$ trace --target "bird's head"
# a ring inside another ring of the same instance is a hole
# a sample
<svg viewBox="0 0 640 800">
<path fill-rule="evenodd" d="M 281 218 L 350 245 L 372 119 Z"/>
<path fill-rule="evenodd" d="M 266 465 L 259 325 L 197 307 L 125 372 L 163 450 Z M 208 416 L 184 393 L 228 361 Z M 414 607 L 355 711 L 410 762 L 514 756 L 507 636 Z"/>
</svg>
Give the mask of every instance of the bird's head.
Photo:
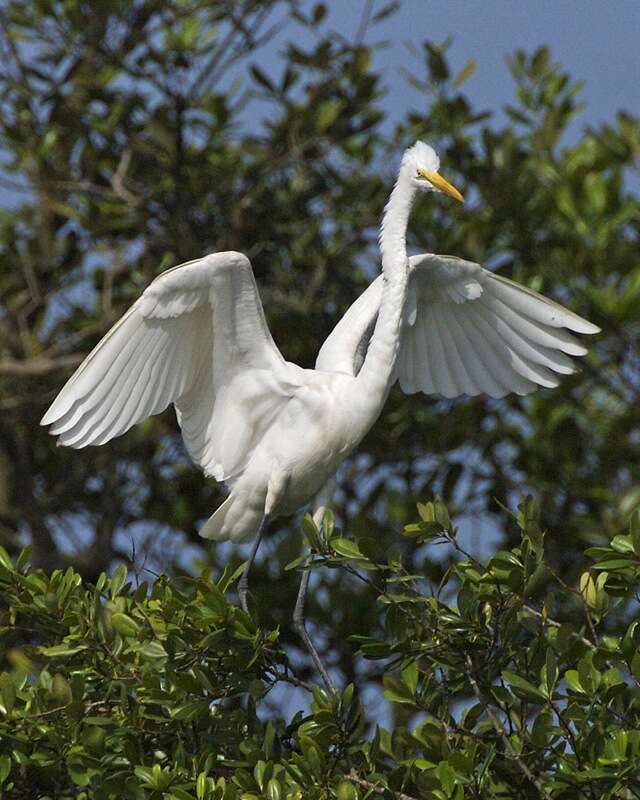
<svg viewBox="0 0 640 800">
<path fill-rule="evenodd" d="M 422 141 L 419 141 L 405 151 L 402 161 L 402 168 L 406 170 L 414 186 L 420 191 L 433 191 L 445 194 L 459 201 L 464 202 L 463 196 L 452 184 L 439 174 L 440 160 L 434 149 Z"/>
</svg>

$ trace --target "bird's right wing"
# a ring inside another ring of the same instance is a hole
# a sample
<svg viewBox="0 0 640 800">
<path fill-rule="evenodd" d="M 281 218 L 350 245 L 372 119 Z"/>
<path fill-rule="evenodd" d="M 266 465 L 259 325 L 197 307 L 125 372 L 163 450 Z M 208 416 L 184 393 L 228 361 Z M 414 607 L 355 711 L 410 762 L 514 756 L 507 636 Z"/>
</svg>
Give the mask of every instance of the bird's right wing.
<svg viewBox="0 0 640 800">
<path fill-rule="evenodd" d="M 285 362 L 274 343 L 268 329 L 249 260 L 238 252 L 221 252 L 173 268 L 160 275 L 92 351 L 64 387 L 42 419 L 42 424 L 51 424 L 60 444 L 78 448 L 105 443 L 149 416 L 162 411 L 173 402 L 190 456 L 208 473 L 221 480 L 241 470 L 254 445 L 290 395 L 296 369 Z"/>
</svg>

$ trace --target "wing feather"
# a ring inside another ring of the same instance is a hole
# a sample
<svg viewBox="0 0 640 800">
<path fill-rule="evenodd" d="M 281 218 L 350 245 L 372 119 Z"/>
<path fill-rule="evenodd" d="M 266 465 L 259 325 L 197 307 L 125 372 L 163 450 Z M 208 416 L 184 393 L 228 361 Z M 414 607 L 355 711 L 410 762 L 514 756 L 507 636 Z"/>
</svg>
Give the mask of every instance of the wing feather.
<svg viewBox="0 0 640 800">
<path fill-rule="evenodd" d="M 455 381 L 449 365 L 443 340 L 443 335 L 440 329 L 435 313 L 435 307 L 431 305 L 425 308 L 427 324 L 429 334 L 432 338 L 434 345 L 434 370 L 433 379 L 437 392 L 445 397 L 450 398 L 456 396 Z"/>
<path fill-rule="evenodd" d="M 46 425 L 56 422 L 60 423 L 64 418 L 71 419 L 70 412 L 79 405 L 80 401 L 99 390 L 105 390 L 117 380 L 135 354 L 138 345 L 137 336 L 140 319 L 135 305 L 110 330 L 79 367 L 56 398 L 42 419 L 41 424 Z M 98 383 L 95 379 L 96 375 L 102 376 Z"/>
<path fill-rule="evenodd" d="M 51 425 L 61 444 L 77 447 L 104 443 L 121 434 L 143 419 L 174 404 L 187 449 L 196 462 L 219 478 L 225 477 L 227 461 L 234 470 L 242 467 L 250 451 L 291 393 L 293 373 L 275 346 L 265 320 L 249 260 L 238 252 L 217 253 L 178 266 L 160 275 L 88 356 L 57 397 L 41 421 Z M 269 411 L 256 414 L 251 403 L 234 403 L 235 393 L 246 396 L 248 384 Z M 220 432 L 220 423 L 232 413 L 233 430 L 242 432 L 238 440 Z M 215 401 L 221 391 L 226 395 L 234 411 Z"/>
<path fill-rule="evenodd" d="M 91 443 L 99 444 L 118 435 L 120 428 L 128 429 L 127 424 L 131 418 L 126 408 L 140 398 L 147 386 L 149 365 L 166 343 L 161 339 L 148 336 L 142 339 L 142 345 L 129 366 L 110 387 L 110 391 L 100 391 L 92 392 L 81 405 L 82 413 L 81 419 L 72 427 L 59 436 L 60 443 L 69 446 L 79 448 Z M 111 434 L 105 439 L 105 432 Z"/>
<path fill-rule="evenodd" d="M 90 388 L 87 383 L 87 371 L 82 377 L 82 386 L 78 385 L 70 388 L 77 389 L 76 398 L 68 411 L 52 425 L 51 433 L 60 436 L 62 444 L 67 444 L 69 439 L 86 428 L 87 415 L 95 417 L 96 424 L 113 409 L 123 405 L 139 374 L 140 364 L 145 362 L 154 346 L 154 337 L 143 331 L 143 335 L 133 336 L 125 342 L 120 352 L 110 346 L 111 353 L 101 352 L 99 359 L 95 359 L 91 367 L 95 372 L 97 378 Z M 113 356 L 113 366 L 108 365 L 107 357 Z M 125 353 L 126 357 L 121 359 L 121 353 Z M 113 399 L 109 405 L 109 398 Z"/>
<path fill-rule="evenodd" d="M 491 292 L 486 292 L 484 297 L 479 301 L 498 318 L 505 322 L 513 329 L 532 342 L 547 347 L 558 349 L 571 355 L 583 356 L 587 353 L 587 349 L 577 342 L 575 338 L 566 331 L 551 327 L 533 319 L 517 313 L 513 308 L 508 306 L 498 297 L 492 296 Z M 489 287 L 493 291 L 493 284 Z"/>
<path fill-rule="evenodd" d="M 416 335 L 420 335 L 421 347 L 420 351 L 421 357 L 419 366 L 420 380 L 418 388 L 425 393 L 432 393 L 436 392 L 432 377 L 434 372 L 433 363 L 434 359 L 433 350 L 433 343 L 428 334 L 425 315 L 417 315 L 415 324 L 416 328 Z"/>
<path fill-rule="evenodd" d="M 531 290 L 485 270 L 477 264 L 452 257 L 428 254 L 411 258 L 409 292 L 413 324 L 404 326 L 397 370 L 402 388 L 408 391 L 436 392 L 446 397 L 453 397 L 463 393 L 474 395 L 484 392 L 495 398 L 513 392 L 523 395 L 533 391 L 538 385 L 552 387 L 558 384 L 558 374 L 569 374 L 575 370 L 571 356 L 584 356 L 588 350 L 569 332 L 592 334 L 599 330 L 595 325 Z"/>
<path fill-rule="evenodd" d="M 575 372 L 574 362 L 561 350 L 552 348 L 530 340 L 518 329 L 505 321 L 504 317 L 500 317 L 498 325 L 510 347 L 527 360 L 541 365 L 561 374 L 571 374 Z"/>
<path fill-rule="evenodd" d="M 500 380 L 500 370 L 496 369 L 491 353 L 492 349 L 478 328 L 471 328 L 469 317 L 454 306 L 451 310 L 451 318 L 454 326 L 458 328 L 461 342 L 470 356 L 468 360 L 479 390 L 494 398 L 500 398 L 509 392 L 509 388 Z"/>
<path fill-rule="evenodd" d="M 399 375 L 398 380 L 403 391 L 408 394 L 414 394 L 417 390 L 415 380 L 415 362 L 416 356 L 413 337 L 403 337 L 401 346 L 402 348 L 401 359 L 404 366 L 403 370 Z"/>
<path fill-rule="evenodd" d="M 600 328 L 584 319 L 552 300 L 543 296 L 527 287 L 494 273 L 487 273 L 490 277 L 492 294 L 501 299 L 506 306 L 546 326 L 557 328 L 566 328 L 575 332 L 585 334 L 594 334 L 599 332 Z"/>
<path fill-rule="evenodd" d="M 478 390 L 468 373 L 465 362 L 461 356 L 457 341 L 447 316 L 448 309 L 440 302 L 433 305 L 433 313 L 441 335 L 445 357 L 453 379 L 453 386 L 454 396 L 465 394 L 472 396 L 478 393 Z"/>
<path fill-rule="evenodd" d="M 560 383 L 551 371 L 524 358 L 514 351 L 505 340 L 506 331 L 502 326 L 501 321 L 494 318 L 484 307 L 476 306 L 468 311 L 473 317 L 477 326 L 483 331 L 484 335 L 491 345 L 494 356 L 492 363 L 494 367 L 499 373 L 500 379 L 509 390 L 521 394 L 525 394 L 534 389 L 536 384 L 552 389 Z M 518 383 L 521 376 L 534 384 L 533 388 L 520 391 L 514 388 L 514 383 Z"/>
</svg>

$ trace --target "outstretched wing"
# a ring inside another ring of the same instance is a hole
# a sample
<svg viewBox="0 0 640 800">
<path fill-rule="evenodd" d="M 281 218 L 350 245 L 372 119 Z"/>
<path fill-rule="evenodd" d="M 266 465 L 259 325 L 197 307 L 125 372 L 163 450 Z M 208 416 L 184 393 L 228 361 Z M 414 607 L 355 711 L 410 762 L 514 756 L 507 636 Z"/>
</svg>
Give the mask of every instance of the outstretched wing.
<svg viewBox="0 0 640 800">
<path fill-rule="evenodd" d="M 292 371 L 276 347 L 268 329 L 249 260 L 239 252 L 221 252 L 181 265 L 161 274 L 93 350 L 69 380 L 41 421 L 51 425 L 61 444 L 77 448 L 105 443 L 147 417 L 162 411 L 174 402 L 185 443 L 192 458 L 219 481 L 241 469 L 251 447 L 290 395 Z"/>
<path fill-rule="evenodd" d="M 524 395 L 540 386 L 557 386 L 557 375 L 574 372 L 571 356 L 583 356 L 587 351 L 568 331 L 587 334 L 597 333 L 599 328 L 538 293 L 484 269 L 477 264 L 454 257 L 426 254 L 410 258 L 410 278 L 397 372 L 402 391 L 440 394 L 449 398 L 464 394 L 472 396 L 485 393 L 498 398 L 512 392 Z M 382 292 L 382 280 L 379 276 L 348 310 L 324 344 L 317 361 L 317 368 L 358 374 L 376 320 Z"/>
<path fill-rule="evenodd" d="M 498 399 L 512 392 L 522 395 L 530 393 L 539 386 L 554 387 L 560 382 L 557 376 L 574 372 L 572 356 L 584 356 L 587 351 L 569 331 L 585 334 L 597 333 L 599 328 L 556 303 L 525 287 L 484 269 L 477 264 L 454 257 L 428 254 L 411 259 L 412 272 L 407 303 L 407 324 L 404 329 L 398 363 L 398 379 L 404 392 L 437 393 L 449 398 L 463 394 L 474 396 L 483 392 Z"/>
</svg>

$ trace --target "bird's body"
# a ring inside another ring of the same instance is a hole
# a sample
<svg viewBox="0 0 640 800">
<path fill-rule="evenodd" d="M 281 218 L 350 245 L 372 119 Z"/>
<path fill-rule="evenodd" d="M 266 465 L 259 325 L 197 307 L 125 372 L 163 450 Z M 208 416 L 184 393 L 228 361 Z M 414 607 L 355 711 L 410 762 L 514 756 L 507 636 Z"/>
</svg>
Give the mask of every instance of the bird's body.
<svg viewBox="0 0 640 800">
<path fill-rule="evenodd" d="M 439 159 L 429 146 L 418 143 L 404 154 L 398 179 L 386 207 L 380 235 L 382 274 L 348 311 L 322 347 L 314 371 L 285 361 L 270 336 L 249 260 L 239 252 L 216 253 L 165 272 L 157 278 L 79 367 L 42 419 L 65 446 L 80 447 L 105 442 L 173 403 L 188 452 L 206 473 L 227 484 L 231 494 L 200 530 L 204 538 L 242 540 L 257 534 L 265 518 L 296 511 L 319 493 L 378 418 L 393 383 L 398 379 L 403 390 L 439 393 L 446 397 L 485 392 L 495 397 L 558 384 L 555 375 L 573 371 L 568 355 L 582 355 L 587 351 L 567 332 L 596 333 L 597 327 L 537 294 L 459 258 L 429 254 L 407 258 L 405 245 L 406 229 L 415 194 L 422 189 L 439 191 L 463 199 L 438 173 Z"/>
<path fill-rule="evenodd" d="M 290 394 L 256 446 L 242 474 L 227 481 L 232 492 L 200 532 L 206 538 L 222 538 L 243 539 L 256 534 L 265 515 L 270 517 L 293 513 L 312 499 L 335 472 L 341 462 L 357 445 L 366 431 L 354 427 L 349 408 L 351 378 L 345 375 L 317 372 L 313 370 L 300 370 L 297 374 L 298 384 L 290 388 Z"/>
</svg>

